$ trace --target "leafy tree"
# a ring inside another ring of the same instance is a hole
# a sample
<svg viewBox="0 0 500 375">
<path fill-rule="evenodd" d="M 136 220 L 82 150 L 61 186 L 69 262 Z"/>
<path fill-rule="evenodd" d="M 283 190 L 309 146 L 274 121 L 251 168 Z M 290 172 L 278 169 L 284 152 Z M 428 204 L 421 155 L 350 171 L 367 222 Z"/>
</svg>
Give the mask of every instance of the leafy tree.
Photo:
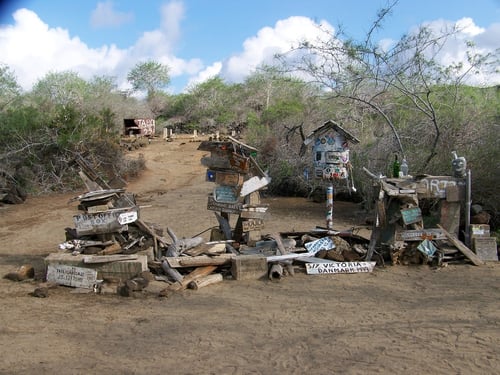
<svg viewBox="0 0 500 375">
<path fill-rule="evenodd" d="M 127 76 L 127 80 L 132 84 L 132 89 L 135 91 L 145 91 L 148 98 L 152 98 L 157 92 L 166 87 L 170 83 L 169 70 L 168 66 L 155 61 L 149 61 L 137 63 Z"/>
<path fill-rule="evenodd" d="M 5 110 L 15 99 L 19 97 L 21 93 L 21 89 L 16 80 L 15 76 L 9 67 L 5 65 L 0 65 L 0 112 Z"/>
</svg>

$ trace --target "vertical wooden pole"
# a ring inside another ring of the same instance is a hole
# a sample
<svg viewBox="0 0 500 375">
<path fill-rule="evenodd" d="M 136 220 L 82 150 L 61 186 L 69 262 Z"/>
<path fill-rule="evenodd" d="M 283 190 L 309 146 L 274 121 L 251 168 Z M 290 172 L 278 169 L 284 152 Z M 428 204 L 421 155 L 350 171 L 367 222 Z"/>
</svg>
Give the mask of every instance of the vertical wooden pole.
<svg viewBox="0 0 500 375">
<path fill-rule="evenodd" d="M 334 192 L 333 183 L 332 183 L 327 187 L 326 194 L 326 226 L 328 230 L 332 230 L 333 228 L 333 208 L 334 198 L 333 200 Z"/>
<path fill-rule="evenodd" d="M 464 217 L 465 222 L 464 231 L 465 229 L 464 238 L 466 246 L 471 247 L 470 224 L 471 199 L 471 169 L 467 170 L 466 182 L 466 186 L 465 191 L 466 191 L 465 202 L 465 219 Z"/>
</svg>

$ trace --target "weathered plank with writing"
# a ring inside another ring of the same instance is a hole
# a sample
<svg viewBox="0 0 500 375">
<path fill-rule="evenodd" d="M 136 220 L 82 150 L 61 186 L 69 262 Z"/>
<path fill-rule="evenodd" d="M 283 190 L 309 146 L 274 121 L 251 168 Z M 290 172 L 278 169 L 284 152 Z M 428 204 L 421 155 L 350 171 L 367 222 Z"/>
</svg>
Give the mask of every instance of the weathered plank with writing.
<svg viewBox="0 0 500 375">
<path fill-rule="evenodd" d="M 207 209 L 213 211 L 218 211 L 222 212 L 239 214 L 242 208 L 242 203 L 228 203 L 218 202 L 211 196 L 208 197 Z"/>
<path fill-rule="evenodd" d="M 56 264 L 47 266 L 47 281 L 56 283 L 60 285 L 64 285 L 74 287 L 91 289 L 96 282 L 97 278 L 97 271 L 93 269 L 78 267 Z"/>
<path fill-rule="evenodd" d="M 442 230 L 438 229 L 422 229 L 420 230 L 412 230 L 398 231 L 394 234 L 397 241 L 421 241 L 426 239 L 433 240 L 443 240 L 447 237 L 444 235 Z"/>
<path fill-rule="evenodd" d="M 446 192 L 448 187 L 454 186 L 458 186 L 458 189 L 465 188 L 465 180 L 452 177 L 453 176 L 428 176 L 416 182 L 416 189 L 419 199 L 426 198 L 440 198 L 442 199 L 446 198 Z"/>
<path fill-rule="evenodd" d="M 377 262 L 340 262 L 338 263 L 306 263 L 306 273 L 315 275 L 322 274 L 363 273 L 372 272 Z"/>
</svg>

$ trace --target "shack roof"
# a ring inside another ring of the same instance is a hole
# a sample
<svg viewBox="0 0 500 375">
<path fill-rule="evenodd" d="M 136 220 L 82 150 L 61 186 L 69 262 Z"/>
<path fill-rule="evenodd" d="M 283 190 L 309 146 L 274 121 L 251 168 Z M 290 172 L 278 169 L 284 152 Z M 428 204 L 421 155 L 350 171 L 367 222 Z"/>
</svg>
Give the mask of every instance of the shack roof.
<svg viewBox="0 0 500 375">
<path fill-rule="evenodd" d="M 310 144 L 316 137 L 320 136 L 325 133 L 332 129 L 338 133 L 342 135 L 347 139 L 353 143 L 356 144 L 360 142 L 356 137 L 343 128 L 338 124 L 331 120 L 327 120 L 324 124 L 313 131 L 308 135 L 304 141 L 304 146 Z"/>
</svg>

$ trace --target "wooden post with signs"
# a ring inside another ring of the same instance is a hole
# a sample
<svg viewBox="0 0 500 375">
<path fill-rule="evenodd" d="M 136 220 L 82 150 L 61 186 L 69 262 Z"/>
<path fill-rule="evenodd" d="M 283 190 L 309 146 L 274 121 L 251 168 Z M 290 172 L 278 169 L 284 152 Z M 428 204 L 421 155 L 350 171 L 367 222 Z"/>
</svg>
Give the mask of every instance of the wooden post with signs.
<svg viewBox="0 0 500 375">
<path fill-rule="evenodd" d="M 349 142 L 353 144 L 359 143 L 359 140 L 336 123 L 329 120 L 306 137 L 303 143 L 301 154 L 305 152 L 305 147 L 312 145 L 313 167 L 314 171 L 313 175 L 315 179 L 322 180 L 328 182 L 326 197 L 326 225 L 327 229 L 333 229 L 333 215 L 334 189 L 340 187 L 339 182 L 347 182 L 346 186 L 350 192 L 355 191 L 352 179 L 348 173 L 351 168 L 349 160 Z"/>
<path fill-rule="evenodd" d="M 229 136 L 223 140 L 217 136 L 216 140 L 205 141 L 200 144 L 197 150 L 209 151 L 211 155 L 205 155 L 200 162 L 207 167 L 206 180 L 215 183 L 215 187 L 208 199 L 207 209 L 215 212 L 219 225 L 218 235 L 222 235 L 224 240 L 233 240 L 237 242 L 245 242 L 251 246 L 260 239 L 260 232 L 264 225 L 264 217 L 267 207 L 261 204 L 259 191 L 267 186 L 271 180 L 262 170 L 255 160 L 256 149 Z M 233 231 L 230 226 L 231 215 L 237 215 L 236 225 Z"/>
</svg>

